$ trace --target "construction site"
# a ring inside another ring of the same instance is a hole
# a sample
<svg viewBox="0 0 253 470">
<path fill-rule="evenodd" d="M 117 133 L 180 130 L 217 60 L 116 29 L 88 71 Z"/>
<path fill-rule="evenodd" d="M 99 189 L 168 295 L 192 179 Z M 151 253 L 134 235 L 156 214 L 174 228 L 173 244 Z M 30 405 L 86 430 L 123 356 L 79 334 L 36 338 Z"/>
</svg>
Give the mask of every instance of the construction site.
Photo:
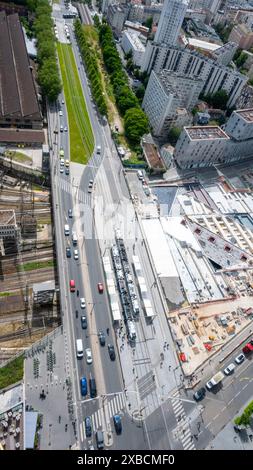
<svg viewBox="0 0 253 470">
<path fill-rule="evenodd" d="M 57 295 L 57 280 L 51 212 L 51 197 L 50 190 L 33 183 L 33 179 L 26 174 L 26 181 L 20 177 L 15 177 L 1 168 L 0 175 L 0 363 L 1 363 L 28 347 L 47 333 L 53 328 L 59 324 L 59 317 Z"/>
</svg>

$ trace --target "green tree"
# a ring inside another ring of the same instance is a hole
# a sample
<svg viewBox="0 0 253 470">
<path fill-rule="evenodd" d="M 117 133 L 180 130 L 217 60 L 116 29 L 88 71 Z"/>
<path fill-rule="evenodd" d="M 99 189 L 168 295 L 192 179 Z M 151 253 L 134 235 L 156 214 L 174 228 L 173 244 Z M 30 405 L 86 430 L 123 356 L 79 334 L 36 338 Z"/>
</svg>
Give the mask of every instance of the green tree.
<svg viewBox="0 0 253 470">
<path fill-rule="evenodd" d="M 134 108 L 127 110 L 124 117 L 125 133 L 130 142 L 135 145 L 140 143 L 140 140 L 143 135 L 149 131 L 149 125 L 147 117 L 143 110 L 139 108 Z"/>
<path fill-rule="evenodd" d="M 149 27 L 149 30 L 151 30 L 153 22 L 153 18 L 151 17 L 147 18 L 147 19 L 144 24 L 148 29 Z"/>
<path fill-rule="evenodd" d="M 168 137 L 171 144 L 175 145 L 181 133 L 181 129 L 177 127 L 172 127 L 169 132 Z"/>
<path fill-rule="evenodd" d="M 216 108 L 225 110 L 227 106 L 227 104 L 229 97 L 226 91 L 222 89 L 220 90 L 219 90 L 211 96 L 211 104 Z"/>
<path fill-rule="evenodd" d="M 236 60 L 235 58 L 235 62 L 238 68 L 241 68 L 244 64 L 246 61 L 248 57 L 248 55 L 244 52 L 242 51 L 237 58 Z"/>
<path fill-rule="evenodd" d="M 138 87 L 135 93 L 137 97 L 140 101 L 142 101 L 145 93 L 145 87 L 142 85 Z"/>
</svg>

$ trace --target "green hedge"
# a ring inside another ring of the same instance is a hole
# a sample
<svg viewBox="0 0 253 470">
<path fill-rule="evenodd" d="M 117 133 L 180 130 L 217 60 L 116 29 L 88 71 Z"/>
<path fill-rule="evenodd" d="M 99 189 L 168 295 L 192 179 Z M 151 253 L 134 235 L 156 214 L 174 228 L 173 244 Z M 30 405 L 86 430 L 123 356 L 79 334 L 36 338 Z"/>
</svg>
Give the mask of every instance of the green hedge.
<svg viewBox="0 0 253 470">
<path fill-rule="evenodd" d="M 1 368 L 0 369 L 0 389 L 1 389 L 5 388 L 22 380 L 23 379 L 24 359 L 23 355 L 22 355 L 12 361 L 5 366 Z"/>
</svg>

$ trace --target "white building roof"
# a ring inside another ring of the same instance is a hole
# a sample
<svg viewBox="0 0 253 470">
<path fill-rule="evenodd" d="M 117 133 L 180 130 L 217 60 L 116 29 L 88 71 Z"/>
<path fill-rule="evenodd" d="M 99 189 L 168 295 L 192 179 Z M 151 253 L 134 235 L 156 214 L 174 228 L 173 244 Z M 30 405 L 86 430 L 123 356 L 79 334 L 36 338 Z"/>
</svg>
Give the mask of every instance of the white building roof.
<svg viewBox="0 0 253 470">
<path fill-rule="evenodd" d="M 181 242 L 185 242 L 187 246 L 192 248 L 194 251 L 198 252 L 202 251 L 200 246 L 192 232 L 187 226 L 182 224 L 182 217 L 162 217 L 161 222 L 164 232 L 174 238 Z"/>
<path fill-rule="evenodd" d="M 169 247 L 167 243 L 166 237 L 159 219 L 153 218 L 155 219 L 143 219 L 142 223 L 152 256 L 156 271 L 159 277 L 165 277 L 178 278 L 178 273 L 171 254 Z"/>
<path fill-rule="evenodd" d="M 202 49 L 202 50 L 213 51 L 220 48 L 221 46 L 217 44 L 212 43 L 198 39 L 194 38 L 188 38 L 188 44 L 191 46 Z"/>
</svg>

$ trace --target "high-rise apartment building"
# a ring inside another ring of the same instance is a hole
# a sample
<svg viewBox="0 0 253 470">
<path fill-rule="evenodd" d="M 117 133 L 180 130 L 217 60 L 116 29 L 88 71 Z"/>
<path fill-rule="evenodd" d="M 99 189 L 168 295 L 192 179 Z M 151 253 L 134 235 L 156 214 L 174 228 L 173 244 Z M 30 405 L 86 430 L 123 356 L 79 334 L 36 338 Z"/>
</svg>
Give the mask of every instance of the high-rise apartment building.
<svg viewBox="0 0 253 470">
<path fill-rule="evenodd" d="M 162 11 L 154 41 L 157 44 L 164 44 L 173 45 L 177 44 L 178 37 L 184 18 L 188 3 L 188 0 L 165 0 Z"/>
<path fill-rule="evenodd" d="M 176 119 L 178 108 L 185 108 L 190 110 L 194 107 L 198 99 L 199 94 L 203 86 L 202 80 L 189 78 L 166 70 L 164 70 L 158 74 L 152 72 L 149 80 L 143 101 L 142 106 L 148 116 L 154 135 L 161 137 L 167 134 L 172 121 Z"/>
<path fill-rule="evenodd" d="M 192 78 L 196 77 L 202 80 L 204 84 L 202 91 L 205 94 L 211 93 L 212 94 L 221 89 L 225 89 L 229 97 L 228 106 L 234 106 L 248 78 L 244 75 L 220 64 L 218 60 L 214 60 L 195 51 L 176 46 L 160 45 L 152 43 L 148 43 L 143 60 L 141 70 L 149 73 L 153 70 L 158 73 L 165 69 L 180 73 Z"/>
</svg>

